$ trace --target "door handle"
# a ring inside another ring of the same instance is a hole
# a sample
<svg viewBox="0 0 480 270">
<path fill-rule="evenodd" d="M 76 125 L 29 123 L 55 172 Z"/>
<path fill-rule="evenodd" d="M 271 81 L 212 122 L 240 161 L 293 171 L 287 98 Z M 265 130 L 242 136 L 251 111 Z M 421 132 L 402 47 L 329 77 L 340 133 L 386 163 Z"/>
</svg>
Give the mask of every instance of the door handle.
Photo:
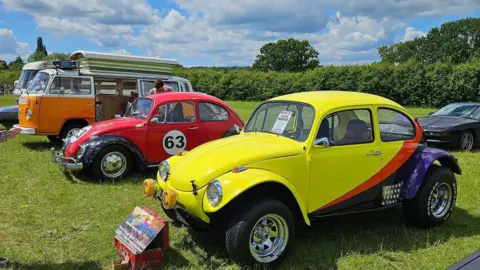
<svg viewBox="0 0 480 270">
<path fill-rule="evenodd" d="M 367 156 L 377 156 L 381 155 L 381 152 L 379 151 L 375 151 L 373 152 L 367 153 Z"/>
<path fill-rule="evenodd" d="M 194 130 L 198 129 L 198 127 L 190 127 L 187 129 Z"/>
</svg>

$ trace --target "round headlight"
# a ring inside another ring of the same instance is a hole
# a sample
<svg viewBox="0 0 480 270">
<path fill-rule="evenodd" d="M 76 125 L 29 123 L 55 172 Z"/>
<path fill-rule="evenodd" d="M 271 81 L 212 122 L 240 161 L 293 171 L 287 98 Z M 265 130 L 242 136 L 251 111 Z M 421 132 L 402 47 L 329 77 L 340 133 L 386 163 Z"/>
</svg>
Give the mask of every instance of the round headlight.
<svg viewBox="0 0 480 270">
<path fill-rule="evenodd" d="M 207 187 L 207 198 L 210 204 L 215 207 L 219 205 L 222 199 L 223 195 L 223 190 L 221 185 L 219 181 L 217 180 L 213 180 L 215 181 L 210 182 Z"/>
<path fill-rule="evenodd" d="M 165 182 L 166 181 L 170 170 L 169 165 L 167 161 L 162 161 L 159 167 L 159 171 L 158 173 L 161 180 Z"/>
</svg>

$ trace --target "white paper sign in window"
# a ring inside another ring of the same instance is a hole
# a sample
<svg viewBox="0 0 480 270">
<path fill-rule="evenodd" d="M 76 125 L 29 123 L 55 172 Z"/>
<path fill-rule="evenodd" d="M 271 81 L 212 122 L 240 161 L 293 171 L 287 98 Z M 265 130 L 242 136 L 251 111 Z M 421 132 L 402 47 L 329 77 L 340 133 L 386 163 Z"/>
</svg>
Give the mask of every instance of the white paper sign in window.
<svg viewBox="0 0 480 270">
<path fill-rule="evenodd" d="M 294 112 L 292 111 L 287 111 L 285 110 L 280 112 L 274 125 L 271 131 L 272 132 L 278 134 L 282 134 L 284 131 L 288 123 Z"/>
</svg>

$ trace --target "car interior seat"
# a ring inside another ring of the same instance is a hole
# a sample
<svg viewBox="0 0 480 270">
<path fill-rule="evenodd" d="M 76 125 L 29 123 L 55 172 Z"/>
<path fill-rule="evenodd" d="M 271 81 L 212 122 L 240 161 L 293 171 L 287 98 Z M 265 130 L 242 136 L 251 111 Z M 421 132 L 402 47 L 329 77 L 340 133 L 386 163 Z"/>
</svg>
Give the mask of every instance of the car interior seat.
<svg viewBox="0 0 480 270">
<path fill-rule="evenodd" d="M 370 141 L 371 140 L 371 136 L 369 136 L 368 127 L 367 123 L 361 120 L 357 119 L 353 119 L 348 122 L 345 134 L 343 139 L 338 143 L 345 144 L 355 144 L 366 143 Z"/>
<path fill-rule="evenodd" d="M 185 120 L 183 110 L 183 104 L 181 103 L 177 103 L 174 108 L 171 115 L 171 122 L 185 122 Z"/>
</svg>

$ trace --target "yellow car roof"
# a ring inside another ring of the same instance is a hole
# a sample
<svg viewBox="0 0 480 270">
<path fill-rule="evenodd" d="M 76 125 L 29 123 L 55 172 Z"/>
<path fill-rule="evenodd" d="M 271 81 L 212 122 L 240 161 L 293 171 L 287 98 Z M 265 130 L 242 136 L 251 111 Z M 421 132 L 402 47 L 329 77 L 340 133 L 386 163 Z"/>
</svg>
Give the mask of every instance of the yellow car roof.
<svg viewBox="0 0 480 270">
<path fill-rule="evenodd" d="M 401 105 L 389 99 L 375 95 L 366 93 L 349 91 L 334 91 L 326 90 L 324 91 L 312 91 L 289 94 L 269 99 L 272 101 L 276 100 L 279 101 L 292 101 L 310 104 L 317 109 L 328 109 L 337 107 L 359 105 L 389 105 L 406 110 Z"/>
</svg>

